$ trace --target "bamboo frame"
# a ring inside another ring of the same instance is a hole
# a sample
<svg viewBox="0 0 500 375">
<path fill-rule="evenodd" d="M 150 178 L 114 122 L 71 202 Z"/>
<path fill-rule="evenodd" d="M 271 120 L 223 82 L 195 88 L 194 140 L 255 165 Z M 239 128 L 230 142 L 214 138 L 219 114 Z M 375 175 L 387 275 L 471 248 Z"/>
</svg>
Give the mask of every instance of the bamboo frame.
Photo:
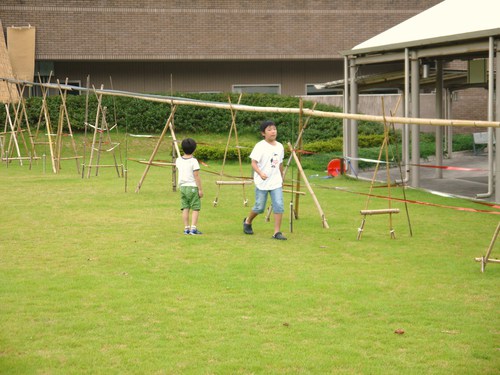
<svg viewBox="0 0 500 375">
<path fill-rule="evenodd" d="M 389 134 L 390 128 L 385 117 L 385 110 L 383 98 L 382 99 L 382 107 L 384 122 L 383 120 L 384 128 L 384 138 L 380 148 L 376 166 L 371 182 L 370 187 L 365 206 L 365 209 L 360 211 L 361 215 L 363 216 L 362 221 L 357 234 L 357 240 L 360 240 L 363 232 L 366 221 L 366 216 L 388 214 L 389 216 L 389 231 L 391 239 L 395 239 L 395 231 L 393 226 L 392 215 L 399 213 L 399 209 L 392 209 L 391 190 L 391 183 L 388 148 L 389 148 Z M 386 174 L 388 197 L 388 209 L 369 210 L 368 207 L 374 184 L 375 183 L 383 152 L 385 154 Z M 399 106 L 399 99 L 397 104 Z"/>
<path fill-rule="evenodd" d="M 180 157 L 180 153 L 174 131 L 172 126 L 172 122 L 177 108 L 177 106 L 173 106 L 171 112 L 169 116 L 162 132 L 154 149 L 146 166 L 146 168 L 135 190 L 136 194 L 139 192 L 150 168 L 153 163 L 154 158 L 156 155 L 168 129 L 170 129 L 172 136 L 173 142 L 177 153 L 177 157 Z"/>
<path fill-rule="evenodd" d="M 57 169 L 59 172 L 60 166 L 60 160 L 64 160 L 73 159 L 75 160 L 77 172 L 80 173 L 80 165 L 79 161 L 80 157 L 78 156 L 77 151 L 76 144 L 74 139 L 73 134 L 66 103 L 67 94 L 68 90 L 64 90 L 61 85 L 59 80 L 57 80 L 58 87 L 61 100 L 58 129 L 56 143 L 58 145 L 57 154 Z M 68 131 L 68 133 L 71 139 L 71 144 L 74 152 L 74 156 L 70 157 L 62 158 L 61 155 L 62 141 L 64 126 L 65 121 Z M 68 78 L 66 78 L 65 84 L 67 84 Z"/>
<path fill-rule="evenodd" d="M 4 149 L 5 155 L 5 159 L 2 154 L 2 159 L 8 160 L 15 159 L 19 160 L 20 165 L 23 165 L 18 141 L 15 128 L 12 119 L 9 108 L 10 108 L 10 104 L 6 103 L 5 104 L 6 118 L 5 125 L 4 134 L 10 134 L 11 136 L 9 140 L 9 144 L 6 151 Z M 11 146 L 13 142 L 17 155 L 17 157 L 9 157 L 11 150 Z M 10 129 L 11 130 L 7 130 L 7 124 Z"/>
<path fill-rule="evenodd" d="M 50 119 L 48 108 L 47 99 L 49 88 L 58 88 L 53 86 L 50 87 L 45 84 L 41 84 L 41 77 L 39 73 L 38 77 L 40 82 L 39 86 L 41 87 L 42 95 L 42 103 L 38 121 L 36 133 L 35 138 L 38 139 L 38 136 L 42 122 L 45 121 L 45 125 L 47 134 L 48 141 L 43 144 L 48 144 L 50 153 L 51 163 L 53 173 L 57 174 L 57 169 L 55 164 L 55 160 L 54 141 L 56 141 L 51 138 L 54 136 Z M 52 72 L 50 72 L 49 77 L 49 82 L 52 76 Z"/>
<path fill-rule="evenodd" d="M 236 143 L 235 147 L 237 151 L 239 164 L 240 174 L 241 178 L 243 178 L 243 172 L 241 154 L 238 137 L 236 122 L 236 118 L 237 112 L 232 109 L 232 104 L 230 95 L 228 97 L 228 102 L 231 106 L 230 105 L 231 117 L 231 124 L 227 141 L 224 153 L 223 161 L 220 173 L 219 172 L 220 177 L 224 177 L 224 169 L 227 156 L 233 131 L 234 129 L 234 134 Z M 213 202 L 213 206 L 216 207 L 218 204 L 221 186 L 224 185 L 242 185 L 243 202 L 243 206 L 248 206 L 248 200 L 246 197 L 245 185 L 253 183 L 250 181 L 217 181 L 217 191 L 216 196 Z M 243 94 L 239 94 L 237 105 L 240 104 L 241 100 Z"/>
<path fill-rule="evenodd" d="M 102 94 L 96 94 L 97 101 L 96 120 L 94 125 L 86 123 L 86 130 L 89 125 L 94 129 L 90 151 L 89 164 L 83 163 L 82 177 L 84 174 L 85 167 L 87 167 L 87 178 L 90 178 L 91 171 L 94 166 L 95 170 L 95 175 L 97 176 L 99 171 L 99 167 L 104 166 L 102 167 L 108 166 L 100 164 L 100 159 L 102 151 L 112 152 L 113 156 L 114 166 L 118 177 L 124 177 L 125 174 L 123 161 L 121 157 L 121 150 L 120 153 L 120 163 L 117 162 L 116 153 L 115 149 L 120 146 L 120 142 L 112 142 L 110 131 L 116 127 L 117 127 L 116 120 L 116 113 L 115 116 L 115 124 L 110 128 L 107 121 L 107 107 L 102 107 Z M 97 162 L 93 162 L 95 151 L 97 154 Z M 103 148 L 103 144 L 108 144 L 111 146 L 107 149 Z M 105 141 L 103 141 L 103 136 L 107 137 Z M 99 123 L 99 119 L 101 119 L 101 123 Z"/>
<path fill-rule="evenodd" d="M 5 142 L 5 139 L 3 143 L 0 140 L 0 152 L 2 156 L 2 160 L 19 160 L 21 166 L 23 165 L 22 160 L 29 160 L 30 170 L 32 165 L 32 161 L 37 158 L 30 126 L 27 114 L 26 106 L 26 102 L 24 98 L 24 91 L 27 85 L 8 85 L 9 96 L 11 97 L 10 103 L 14 111 L 14 121 L 12 121 L 9 109 L 8 110 L 9 103 L 5 103 L 6 109 L 6 119 L 4 132 L 0 134 L 4 139 L 6 134 L 10 133 L 11 137 L 6 151 L 4 148 Z M 22 157 L 20 149 L 18 135 L 21 140 L 28 157 Z M 30 142 L 31 149 L 29 149 L 24 135 L 24 131 L 27 131 Z M 18 156 L 14 157 L 11 155 L 13 151 L 13 144 L 16 149 Z M 11 131 L 7 132 L 7 125 L 8 121 L 11 126 Z M 26 129 L 22 128 L 23 118 L 26 123 Z M 12 92 L 12 86 L 14 86 L 16 90 L 14 94 Z M 14 95 L 18 98 L 17 103 L 14 99 Z"/>
<path fill-rule="evenodd" d="M 476 263 L 477 262 L 481 262 L 481 272 L 485 272 L 486 264 L 489 263 L 500 263 L 500 259 L 490 259 L 490 256 L 495 243 L 497 238 L 500 231 L 500 221 L 498 224 L 491 240 L 485 256 L 475 258 Z"/>
</svg>

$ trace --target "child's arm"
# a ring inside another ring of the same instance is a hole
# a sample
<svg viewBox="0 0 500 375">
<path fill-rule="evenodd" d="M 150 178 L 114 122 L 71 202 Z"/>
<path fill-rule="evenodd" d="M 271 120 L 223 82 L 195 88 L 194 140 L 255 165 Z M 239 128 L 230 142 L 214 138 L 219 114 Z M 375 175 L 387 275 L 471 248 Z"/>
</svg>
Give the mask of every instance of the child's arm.
<svg viewBox="0 0 500 375">
<path fill-rule="evenodd" d="M 193 171 L 193 173 L 196 184 L 198 188 L 198 193 L 200 198 L 204 197 L 203 196 L 203 192 L 202 188 L 201 179 L 199 175 L 199 170 L 195 170 L 197 171 Z"/>
<path fill-rule="evenodd" d="M 259 163 L 255 160 L 253 158 L 251 164 L 254 171 L 260 176 L 262 180 L 266 180 L 268 176 L 263 172 L 259 169 L 258 164 Z"/>
</svg>

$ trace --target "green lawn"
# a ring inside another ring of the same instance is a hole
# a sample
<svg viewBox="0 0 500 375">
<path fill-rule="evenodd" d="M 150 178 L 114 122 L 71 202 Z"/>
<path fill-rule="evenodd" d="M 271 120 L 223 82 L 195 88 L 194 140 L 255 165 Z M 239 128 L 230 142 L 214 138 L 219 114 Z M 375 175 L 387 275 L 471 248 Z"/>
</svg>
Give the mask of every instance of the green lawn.
<svg viewBox="0 0 500 375">
<path fill-rule="evenodd" d="M 202 174 L 205 193 L 199 224 L 202 236 L 183 236 L 178 193 L 172 192 L 170 168 L 152 167 L 139 193 L 133 192 L 146 166 L 128 160 L 127 193 L 124 178 L 118 178 L 114 169 L 99 169 L 99 176 L 81 179 L 73 161 L 63 161 L 61 174 L 55 175 L 39 161 L 32 167 L 0 163 L 0 190 L 2 197 L 0 241 L 0 374 L 499 374 L 500 361 L 500 266 L 489 263 L 484 274 L 473 258 L 484 255 L 500 216 L 492 214 L 460 211 L 448 208 L 408 204 L 413 234 L 410 238 L 404 203 L 394 202 L 392 206 L 401 209 L 401 214 L 392 216 L 397 239 L 390 240 L 387 216 L 368 217 L 361 241 L 356 238 L 367 196 L 352 193 L 368 193 L 369 184 L 344 178 L 326 179 L 312 176 L 310 180 L 331 229 L 324 229 L 310 193 L 300 199 L 299 216 L 290 234 L 287 215 L 282 229 L 289 241 L 272 241 L 272 225 L 260 217 L 255 220 L 253 237 L 242 234 L 242 221 L 250 207 L 244 207 L 241 186 L 221 186 L 218 207 L 211 205 L 217 193 L 216 176 L 205 171 L 219 172 L 222 164 L 208 161 Z M 449 206 L 494 210 L 465 200 L 445 198 L 410 189 L 406 195 L 413 200 Z M 148 158 L 154 142 L 136 139 L 127 154 L 131 158 Z M 387 208 L 387 200 L 372 198 L 369 208 Z M 239 167 L 232 162 L 224 171 L 237 176 Z M 246 195 L 253 204 L 253 187 L 247 187 Z M 402 197 L 401 189 L 392 189 L 393 196 Z M 164 149 L 157 159 L 166 159 L 168 154 Z M 492 255 L 500 258 L 500 249 L 495 248 Z M 377 189 L 375 194 L 385 195 L 386 189 Z M 249 174 L 249 164 L 244 165 L 244 173 Z M 310 177 L 319 171 L 306 171 Z"/>
</svg>

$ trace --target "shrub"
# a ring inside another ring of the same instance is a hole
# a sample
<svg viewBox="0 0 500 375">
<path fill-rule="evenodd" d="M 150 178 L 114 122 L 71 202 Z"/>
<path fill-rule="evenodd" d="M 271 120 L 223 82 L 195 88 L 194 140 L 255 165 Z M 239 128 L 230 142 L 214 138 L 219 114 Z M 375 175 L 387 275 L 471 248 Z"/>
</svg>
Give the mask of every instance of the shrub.
<svg viewBox="0 0 500 375">
<path fill-rule="evenodd" d="M 103 96 L 101 106 L 106 109 L 106 121 L 110 127 L 117 123 L 120 130 L 134 133 L 161 133 L 171 112 L 171 105 L 132 98 L 122 97 Z M 211 133 L 222 134 L 228 132 L 232 121 L 230 110 L 190 105 L 179 105 L 176 111 L 174 122 L 176 129 L 185 133 Z M 241 134 L 257 132 L 260 121 L 270 118 L 280 127 L 279 140 L 285 142 L 289 141 L 293 143 L 298 134 L 299 120 L 298 114 L 250 112 L 240 111 L 235 114 L 238 130 Z M 93 125 L 96 121 L 98 104 L 96 95 L 90 93 L 87 100 L 87 95 L 67 96 L 66 102 L 70 123 L 73 131 L 83 131 L 85 127 L 85 118 L 87 113 L 87 122 Z M 304 133 L 304 142 L 341 136 L 342 122 L 338 119 L 334 119 L 314 117 L 308 120 L 308 129 Z M 259 94 L 247 94 L 242 96 L 241 103 L 249 106 L 299 108 L 299 99 L 295 97 Z M 236 104 L 239 96 L 234 94 L 176 94 L 177 97 L 203 101 L 228 103 L 230 97 L 231 103 Z M 28 120 L 31 126 L 37 126 L 42 106 L 42 97 L 31 97 L 26 100 L 26 106 L 28 114 Z M 62 103 L 60 95 L 47 96 L 47 107 L 51 124 L 56 125 L 59 120 L 60 107 Z M 315 109 L 326 111 L 341 111 L 338 108 L 322 104 L 318 104 Z M 313 103 L 305 100 L 303 108 L 313 108 Z M 4 119 L 5 115 L 4 108 L 0 108 L 0 114 Z M 102 123 L 102 113 L 97 120 Z"/>
</svg>

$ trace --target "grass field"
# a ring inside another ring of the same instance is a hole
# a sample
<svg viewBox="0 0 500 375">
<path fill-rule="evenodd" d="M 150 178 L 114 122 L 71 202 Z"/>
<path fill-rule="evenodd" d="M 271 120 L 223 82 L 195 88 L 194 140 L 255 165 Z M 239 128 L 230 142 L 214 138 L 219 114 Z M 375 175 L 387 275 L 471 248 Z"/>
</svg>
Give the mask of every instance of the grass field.
<svg viewBox="0 0 500 375">
<path fill-rule="evenodd" d="M 499 374 L 500 362 L 500 266 L 490 263 L 483 275 L 474 259 L 485 253 L 500 216 L 420 204 L 407 205 L 413 233 L 411 238 L 404 203 L 392 203 L 402 213 L 393 217 L 396 239 L 390 240 L 387 216 L 368 217 L 361 241 L 355 240 L 361 220 L 359 210 L 365 208 L 368 183 L 345 178 L 323 179 L 321 172 L 310 180 L 331 228 L 325 230 L 310 194 L 301 198 L 298 217 L 290 234 L 287 215 L 282 229 L 289 241 L 272 241 L 272 224 L 259 217 L 255 220 L 253 237 L 242 234 L 242 221 L 250 207 L 243 207 L 242 187 L 222 186 L 217 207 L 211 205 L 217 193 L 216 176 L 205 171 L 219 171 L 222 164 L 209 161 L 202 174 L 205 193 L 199 224 L 202 236 L 183 236 L 178 193 L 172 192 L 170 168 L 152 167 L 139 193 L 133 192 L 146 166 L 128 161 L 127 193 L 124 178 L 118 178 L 114 169 L 101 169 L 98 176 L 83 179 L 77 174 L 74 161 L 64 161 L 60 175 L 53 174 L 39 162 L 31 169 L 14 163 L 0 165 L 0 190 L 3 198 L 0 238 L 0 374 Z M 439 197 L 415 190 L 406 190 L 408 199 L 440 205 L 491 211 L 496 210 L 464 200 Z M 137 140 L 128 157 L 146 158 L 152 147 Z M 387 200 L 371 198 L 370 208 L 387 208 Z M 228 174 L 240 173 L 234 162 L 225 169 Z M 245 189 L 248 199 L 253 204 L 253 187 Z M 401 189 L 392 189 L 393 196 L 402 197 Z M 376 194 L 386 195 L 386 189 L 378 188 Z M 492 255 L 499 257 L 500 249 L 496 248 Z M 310 177 L 319 171 L 305 171 Z M 248 163 L 243 170 L 249 175 Z"/>
</svg>

